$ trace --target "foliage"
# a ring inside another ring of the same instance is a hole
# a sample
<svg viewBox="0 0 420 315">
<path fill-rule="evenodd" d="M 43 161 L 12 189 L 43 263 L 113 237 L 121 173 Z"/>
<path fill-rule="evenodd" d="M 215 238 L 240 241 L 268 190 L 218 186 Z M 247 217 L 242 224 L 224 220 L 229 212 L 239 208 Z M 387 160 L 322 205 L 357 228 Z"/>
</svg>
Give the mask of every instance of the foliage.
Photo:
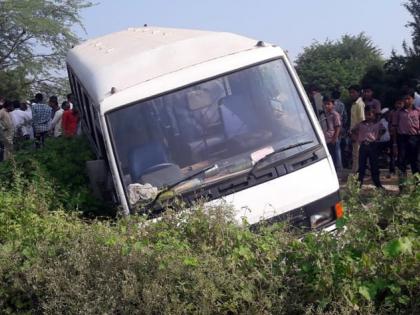
<svg viewBox="0 0 420 315">
<path fill-rule="evenodd" d="M 258 314 L 412 314 L 420 312 L 420 214 L 420 192 L 413 182 L 409 183 L 407 192 L 397 198 L 378 193 L 370 197 L 368 205 L 361 201 L 357 183 L 353 180 L 348 183 L 349 190 L 345 195 L 347 217 L 338 223 L 341 227 L 338 234 L 309 233 L 299 239 L 279 224 L 261 227 L 258 232 L 251 232 L 248 226 L 239 226 L 233 223 L 231 208 L 227 205 L 208 207 L 198 204 L 193 211 L 167 211 L 160 221 L 151 222 L 137 216 L 111 221 L 95 221 L 85 222 L 70 212 L 49 211 L 55 195 L 44 192 L 50 190 L 48 183 L 36 178 L 25 179 L 17 172 L 12 187 L 2 190 L 0 196 L 0 313 L 133 314 L 237 313 Z"/>
<path fill-rule="evenodd" d="M 416 57 L 414 56 L 420 57 L 420 0 L 408 0 L 404 5 L 404 6 L 412 16 L 414 21 L 410 21 L 407 23 L 407 27 L 411 28 L 412 42 L 412 47 L 408 46 L 408 44 L 404 42 L 403 47 L 405 51 L 407 56 Z"/>
<path fill-rule="evenodd" d="M 8 72 L 0 71 L 0 95 L 10 100 L 20 100 L 22 96 L 31 94 L 28 83 L 25 77 L 25 71 L 20 68 L 10 71 L 6 71 Z"/>
<path fill-rule="evenodd" d="M 400 55 L 393 51 L 390 57 L 385 63 L 383 67 L 374 66 L 368 69 L 361 82 L 369 85 L 375 90 L 376 97 L 380 99 L 385 106 L 392 107 L 395 100 L 403 94 L 407 92 L 407 88 L 415 89 L 420 82 L 420 0 L 410 0 L 404 4 L 405 7 L 413 17 L 413 21 L 407 23 L 407 27 L 411 28 L 412 40 L 412 46 L 410 46 L 404 41 L 403 46 L 406 56 Z"/>
<path fill-rule="evenodd" d="M 67 51 L 76 44 L 79 40 L 72 30 L 73 26 L 78 25 L 83 28 L 79 14 L 80 10 L 91 6 L 91 2 L 84 0 L 67 1 L 63 0 L 23 0 L 19 1 L 9 0 L 2 0 L 0 4 L 0 76 L 10 76 L 17 71 L 24 74 L 26 89 L 20 90 L 22 94 L 29 87 L 36 90 L 46 86 L 56 85 L 64 67 L 64 62 Z M 0 95 L 7 95 L 9 91 L 6 86 L 0 83 Z"/>
<path fill-rule="evenodd" d="M 393 107 L 396 100 L 402 96 L 409 85 L 412 85 L 410 81 L 414 76 L 413 67 L 408 67 L 408 61 L 406 57 L 396 55 L 395 51 L 390 58 L 386 62 L 383 67 L 379 66 L 375 66 L 368 68 L 360 83 L 369 86 L 373 89 L 375 98 L 379 99 L 384 107 Z"/>
<path fill-rule="evenodd" d="M 382 65 L 383 61 L 381 57 L 381 52 L 363 32 L 357 36 L 345 35 L 339 40 L 335 41 L 327 40 L 323 43 L 315 42 L 304 50 L 298 57 L 296 61 L 297 70 L 305 86 L 316 85 L 321 91 L 328 92 L 338 87 L 342 87 L 346 88 L 352 84 L 358 84 L 368 68 L 377 65 Z"/>
<path fill-rule="evenodd" d="M 89 188 L 89 182 L 85 170 L 85 162 L 94 158 L 89 145 L 86 139 L 81 137 L 74 138 L 53 138 L 47 139 L 44 150 L 35 150 L 32 142 L 23 143 L 23 148 L 16 153 L 13 160 L 6 162 L 0 164 L 0 181 L 5 184 L 1 185 L 5 188 L 10 188 L 16 183 L 12 180 L 16 172 L 19 172 L 21 178 L 25 180 L 33 181 L 35 180 L 39 183 L 44 183 L 52 189 L 43 191 L 51 195 L 49 206 L 50 210 L 54 210 L 60 208 L 67 210 L 72 210 L 81 211 L 86 215 L 111 215 L 115 212 L 92 197 L 92 194 Z"/>
</svg>

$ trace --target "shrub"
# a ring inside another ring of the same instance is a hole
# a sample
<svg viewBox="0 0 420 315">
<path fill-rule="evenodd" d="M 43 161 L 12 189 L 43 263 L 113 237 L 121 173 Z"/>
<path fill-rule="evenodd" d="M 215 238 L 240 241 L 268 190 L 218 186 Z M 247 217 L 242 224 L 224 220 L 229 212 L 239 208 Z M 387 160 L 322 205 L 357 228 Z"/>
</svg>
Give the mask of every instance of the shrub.
<svg viewBox="0 0 420 315">
<path fill-rule="evenodd" d="M 419 230 L 420 192 L 413 182 L 409 183 L 407 191 L 398 198 L 377 193 L 370 196 L 368 206 L 359 199 L 355 182 L 350 180 L 346 194 L 346 218 L 338 223 L 341 227 L 337 235 L 313 232 L 297 237 L 286 230 L 284 225 L 278 224 L 263 227 L 256 233 L 251 232 L 248 226 L 239 226 L 233 223 L 230 205 L 208 208 L 201 204 L 196 205 L 194 211 L 167 211 L 160 220 L 153 222 L 134 216 L 113 221 L 86 221 L 71 213 L 59 208 L 53 212 L 49 212 L 49 198 L 55 198 L 38 190 L 48 190 L 48 185 L 41 187 L 36 180 L 31 182 L 16 178 L 13 187 L 1 190 L 0 205 L 0 313 L 135 314 L 223 313 L 274 314 L 403 314 L 420 312 L 420 245 Z M 44 199 L 37 197 L 44 194 Z"/>
<path fill-rule="evenodd" d="M 0 163 L 0 181 L 4 187 L 11 188 L 15 178 L 14 174 L 18 172 L 21 178 L 30 182 L 34 185 L 40 185 L 45 189 L 38 189 L 39 198 L 48 198 L 50 211 L 59 208 L 67 210 L 83 211 L 84 215 L 95 216 L 112 216 L 116 212 L 108 205 L 106 205 L 93 197 L 89 187 L 89 181 L 86 174 L 85 167 L 85 162 L 95 158 L 86 139 L 82 137 L 76 137 L 74 138 L 49 138 L 46 142 L 45 148 L 40 150 L 34 150 L 32 141 L 25 143 L 23 148 L 16 153 L 13 160 L 4 163 Z M 45 194 L 52 195 L 47 197 Z M 48 186 L 48 190 L 44 188 Z"/>
</svg>

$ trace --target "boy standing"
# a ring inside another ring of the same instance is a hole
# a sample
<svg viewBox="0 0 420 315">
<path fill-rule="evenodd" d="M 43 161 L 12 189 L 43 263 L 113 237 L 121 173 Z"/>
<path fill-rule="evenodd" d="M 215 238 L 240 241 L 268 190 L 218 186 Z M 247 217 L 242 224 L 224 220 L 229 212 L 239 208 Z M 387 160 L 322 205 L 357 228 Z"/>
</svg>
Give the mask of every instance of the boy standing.
<svg viewBox="0 0 420 315">
<path fill-rule="evenodd" d="M 368 160 L 371 168 L 372 179 L 376 187 L 383 188 L 381 184 L 379 176 L 378 153 L 378 145 L 377 141 L 385 130 L 381 123 L 376 121 L 375 111 L 370 107 L 365 107 L 365 115 L 366 119 L 356 125 L 351 131 L 355 141 L 360 145 L 359 154 L 359 160 L 358 179 L 362 187 Z"/>
<path fill-rule="evenodd" d="M 393 126 L 395 129 L 397 134 L 398 160 L 399 167 L 404 176 L 406 173 L 406 167 L 409 163 L 413 174 L 418 173 L 420 168 L 420 155 L 419 151 L 420 141 L 420 110 L 415 108 L 414 107 L 414 92 L 404 96 L 404 108 L 398 111 L 394 117 Z"/>
</svg>

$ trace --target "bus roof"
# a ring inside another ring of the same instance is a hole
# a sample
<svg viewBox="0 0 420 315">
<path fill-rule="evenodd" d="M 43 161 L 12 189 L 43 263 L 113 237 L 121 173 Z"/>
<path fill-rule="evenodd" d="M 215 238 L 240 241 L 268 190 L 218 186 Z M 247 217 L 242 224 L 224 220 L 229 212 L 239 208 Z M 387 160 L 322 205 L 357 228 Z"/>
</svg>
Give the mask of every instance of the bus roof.
<svg viewBox="0 0 420 315">
<path fill-rule="evenodd" d="M 243 51 L 256 48 L 256 40 L 230 33 L 150 27 L 132 28 L 87 41 L 70 50 L 67 57 L 67 63 L 94 101 L 98 104 L 107 97 L 111 95 L 111 89 L 114 88 L 117 93 L 121 91 L 153 79 L 211 60 Z"/>
</svg>

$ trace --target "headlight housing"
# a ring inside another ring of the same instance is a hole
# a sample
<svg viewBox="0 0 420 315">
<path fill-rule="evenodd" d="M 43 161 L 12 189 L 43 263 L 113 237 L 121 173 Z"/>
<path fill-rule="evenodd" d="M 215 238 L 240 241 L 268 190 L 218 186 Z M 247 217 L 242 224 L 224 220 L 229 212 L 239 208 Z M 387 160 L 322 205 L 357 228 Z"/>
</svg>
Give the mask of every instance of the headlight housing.
<svg viewBox="0 0 420 315">
<path fill-rule="evenodd" d="M 324 225 L 337 219 L 338 219 L 342 218 L 344 214 L 344 210 L 341 202 L 339 202 L 332 206 L 324 210 L 313 213 L 310 217 L 310 224 L 312 229 L 316 229 Z"/>
<path fill-rule="evenodd" d="M 335 219 L 335 215 L 333 209 L 333 207 L 317 212 L 310 216 L 310 224 L 312 229 L 315 229 L 320 227 L 334 220 Z"/>
</svg>

